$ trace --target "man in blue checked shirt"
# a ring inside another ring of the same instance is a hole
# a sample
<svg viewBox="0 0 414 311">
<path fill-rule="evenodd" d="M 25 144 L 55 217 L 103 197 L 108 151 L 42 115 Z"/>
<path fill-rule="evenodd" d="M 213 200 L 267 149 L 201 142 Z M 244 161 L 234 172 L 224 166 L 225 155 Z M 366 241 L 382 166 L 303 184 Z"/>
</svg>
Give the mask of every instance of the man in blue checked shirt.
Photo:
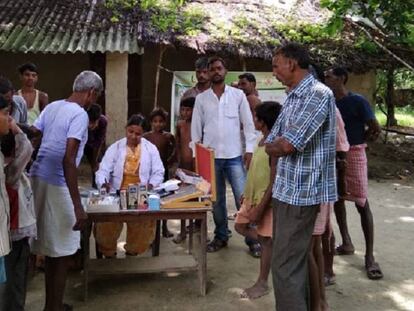
<svg viewBox="0 0 414 311">
<path fill-rule="evenodd" d="M 271 156 L 279 158 L 276 177 L 273 189 L 274 221 L 273 233 L 274 237 L 272 271 L 276 303 L 276 310 L 303 311 L 308 310 L 309 304 L 307 300 L 308 258 L 309 248 L 316 217 L 321 203 L 328 202 L 335 202 L 337 198 L 335 167 L 335 148 L 336 138 L 335 99 L 330 89 L 315 79 L 309 72 L 310 58 L 306 49 L 295 43 L 290 43 L 276 49 L 272 60 L 273 74 L 279 81 L 287 87 L 287 98 L 283 106 L 282 111 L 267 139 L 266 152 Z"/>
</svg>

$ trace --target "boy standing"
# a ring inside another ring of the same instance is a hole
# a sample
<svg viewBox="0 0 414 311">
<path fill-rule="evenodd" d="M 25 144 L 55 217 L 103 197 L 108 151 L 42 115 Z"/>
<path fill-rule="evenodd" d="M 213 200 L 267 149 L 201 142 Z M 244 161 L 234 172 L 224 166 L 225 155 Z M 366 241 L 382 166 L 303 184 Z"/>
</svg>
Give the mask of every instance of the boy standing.
<svg viewBox="0 0 414 311">
<path fill-rule="evenodd" d="M 168 113 L 164 109 L 159 107 L 153 110 L 150 115 L 151 131 L 145 134 L 144 137 L 156 146 L 158 150 L 165 169 L 164 181 L 169 179 L 168 169 L 171 167 L 175 160 L 175 154 L 176 144 L 174 136 L 170 133 L 165 131 L 166 126 L 167 122 Z M 167 220 L 163 221 L 162 232 L 163 237 L 172 237 L 173 235 L 168 229 L 167 224 Z"/>
<path fill-rule="evenodd" d="M 38 81 L 38 70 L 37 66 L 32 63 L 28 63 L 21 65 L 18 69 L 19 73 L 22 84 L 22 88 L 18 91 L 18 95 L 22 96 L 25 100 L 27 105 L 28 123 L 30 125 L 32 125 L 49 101 L 48 94 L 44 92 L 40 91 L 35 88 Z"/>
<path fill-rule="evenodd" d="M 102 151 L 104 151 L 105 146 L 107 126 L 108 122 L 106 117 L 102 113 L 101 107 L 97 104 L 92 104 L 88 111 L 87 110 L 89 120 L 88 131 L 88 138 L 87 142 L 85 146 L 84 153 L 87 158 L 89 164 L 91 168 L 92 178 L 92 187 L 96 188 L 95 177 L 95 173 L 98 169 L 99 164 L 98 162 L 101 157 Z"/>
<path fill-rule="evenodd" d="M 191 123 L 193 110 L 195 102 L 195 97 L 189 97 L 182 100 L 180 106 L 180 115 L 181 119 L 177 122 L 176 131 L 176 139 L 178 167 L 190 171 L 194 171 L 194 163 L 192 154 L 192 150 L 189 145 L 191 141 Z M 176 243 L 180 243 L 186 239 L 186 235 L 185 220 L 181 220 L 181 225 L 180 234 L 175 237 L 173 241 Z M 198 225 L 198 221 L 196 221 L 196 226 Z"/>
<path fill-rule="evenodd" d="M 195 102 L 195 98 L 193 97 L 182 99 L 180 106 L 180 115 L 181 119 L 177 122 L 176 131 L 176 139 L 178 167 L 181 168 L 192 171 L 194 170 L 194 165 L 192 153 L 192 150 L 189 145 L 191 141 L 191 123 L 193 110 Z"/>
</svg>

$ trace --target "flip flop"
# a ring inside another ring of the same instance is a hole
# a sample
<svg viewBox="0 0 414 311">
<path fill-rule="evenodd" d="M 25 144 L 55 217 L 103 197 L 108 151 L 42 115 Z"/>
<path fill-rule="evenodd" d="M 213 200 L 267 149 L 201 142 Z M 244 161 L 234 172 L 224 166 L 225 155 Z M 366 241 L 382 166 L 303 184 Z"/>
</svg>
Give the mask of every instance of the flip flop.
<svg viewBox="0 0 414 311">
<path fill-rule="evenodd" d="M 367 277 L 372 280 L 376 280 L 381 279 L 383 278 L 383 274 L 377 262 L 373 262 L 370 266 L 366 265 L 366 269 Z"/>
<path fill-rule="evenodd" d="M 324 278 L 324 283 L 326 287 L 329 286 L 336 284 L 336 278 L 335 276 L 331 276 L 325 275 Z"/>
<path fill-rule="evenodd" d="M 255 243 L 251 245 L 249 245 L 249 253 L 252 257 L 256 258 L 260 258 L 261 256 L 261 245 L 259 243 Z"/>
<path fill-rule="evenodd" d="M 340 256 L 345 255 L 353 255 L 355 252 L 355 250 L 346 250 L 343 245 L 340 245 L 335 248 L 336 253 L 335 254 Z"/>
</svg>

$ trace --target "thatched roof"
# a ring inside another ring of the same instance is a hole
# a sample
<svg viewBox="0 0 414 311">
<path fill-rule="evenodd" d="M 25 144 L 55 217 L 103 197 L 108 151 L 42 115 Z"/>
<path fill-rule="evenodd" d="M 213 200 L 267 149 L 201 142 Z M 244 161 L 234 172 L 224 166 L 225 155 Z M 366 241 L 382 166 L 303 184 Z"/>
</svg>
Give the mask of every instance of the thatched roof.
<svg viewBox="0 0 414 311">
<path fill-rule="evenodd" d="M 136 5 L 129 7 L 117 5 L 119 1 L 97 0 L 16 0 L 12 1 L 0 0 L 0 50 L 62 53 L 69 52 L 114 52 L 140 53 L 145 44 L 151 43 L 190 48 L 200 53 L 220 53 L 252 58 L 270 59 L 274 48 L 285 40 L 298 40 L 308 45 L 315 61 L 322 65 L 337 63 L 344 65 L 356 72 L 362 72 L 374 68 L 383 67 L 397 63 L 394 59 L 374 45 L 368 46 L 362 42 L 363 32 L 349 22 L 341 35 L 330 36 L 320 31 L 330 14 L 320 8 L 318 0 L 215 0 L 187 0 L 181 7 L 174 6 L 170 0 L 136 1 Z M 413 63 L 414 51 L 405 47 L 393 46 L 392 51 Z M 134 3 L 134 0 L 129 0 L 124 2 Z"/>
</svg>

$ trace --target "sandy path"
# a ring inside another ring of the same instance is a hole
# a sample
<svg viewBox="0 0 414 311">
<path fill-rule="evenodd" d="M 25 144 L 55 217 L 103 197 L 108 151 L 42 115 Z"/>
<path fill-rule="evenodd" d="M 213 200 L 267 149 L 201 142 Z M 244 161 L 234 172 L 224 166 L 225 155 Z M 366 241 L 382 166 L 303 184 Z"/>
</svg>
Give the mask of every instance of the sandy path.
<svg viewBox="0 0 414 311">
<path fill-rule="evenodd" d="M 399 310 L 403 311 L 414 310 L 414 243 L 412 239 L 414 235 L 414 183 L 402 185 L 398 182 L 388 181 L 382 182 L 370 181 L 370 200 L 376 223 L 375 247 L 377 260 L 380 264 L 385 275 L 382 281 L 372 281 L 367 279 L 363 267 L 364 243 L 358 215 L 355 208 L 349 203 L 348 215 L 350 230 L 357 251 L 355 255 L 335 258 L 335 270 L 337 274 L 337 284 L 328 288 L 327 293 L 331 309 L 341 311 Z M 78 273 L 73 273 L 67 287 L 66 301 L 74 304 L 76 310 L 231 310 L 274 310 L 274 299 L 272 294 L 255 301 L 239 299 L 241 289 L 252 284 L 256 280 L 259 262 L 248 255 L 242 239 L 235 233 L 231 222 L 233 234 L 228 248 L 217 253 L 208 255 L 208 294 L 205 298 L 198 296 L 196 275 L 192 273 L 176 275 L 157 275 L 101 277 L 93 279 L 90 285 L 90 299 L 86 304 L 81 301 L 81 280 Z M 27 310 L 42 310 L 43 300 L 43 274 L 38 274 L 30 283 L 27 301 Z M 162 253 L 182 251 L 170 241 L 163 240 Z M 178 222 L 170 222 L 173 229 L 178 228 Z M 213 224 L 210 216 L 209 232 L 213 231 Z"/>
</svg>

